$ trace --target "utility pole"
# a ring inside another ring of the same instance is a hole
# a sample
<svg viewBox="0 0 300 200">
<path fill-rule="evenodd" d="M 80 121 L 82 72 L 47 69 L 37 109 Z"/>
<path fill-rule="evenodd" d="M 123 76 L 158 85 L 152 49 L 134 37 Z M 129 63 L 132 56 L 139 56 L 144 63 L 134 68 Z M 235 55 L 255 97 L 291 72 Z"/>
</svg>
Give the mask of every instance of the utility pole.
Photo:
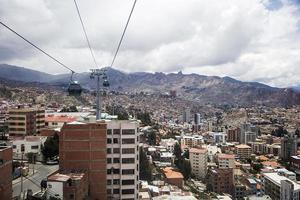
<svg viewBox="0 0 300 200">
<path fill-rule="evenodd" d="M 97 82 L 96 84 L 97 88 L 96 86 L 96 120 L 102 119 L 101 118 L 101 102 L 100 85 L 101 79 L 103 79 L 103 86 L 105 87 L 109 87 L 109 83 L 107 79 L 106 73 L 106 69 L 91 69 L 91 73 L 90 77 L 91 79 L 95 79 L 95 77 Z"/>
<path fill-rule="evenodd" d="M 23 192 L 23 158 L 25 150 L 25 145 L 23 144 L 21 144 L 21 195 Z M 23 193 L 23 197 L 24 199 L 24 195 Z"/>
</svg>

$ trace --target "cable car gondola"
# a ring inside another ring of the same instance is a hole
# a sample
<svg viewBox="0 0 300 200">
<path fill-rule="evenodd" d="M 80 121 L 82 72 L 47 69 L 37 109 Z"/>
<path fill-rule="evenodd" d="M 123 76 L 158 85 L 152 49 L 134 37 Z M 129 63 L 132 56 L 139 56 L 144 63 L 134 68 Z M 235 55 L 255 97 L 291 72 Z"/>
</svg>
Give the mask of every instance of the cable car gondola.
<svg viewBox="0 0 300 200">
<path fill-rule="evenodd" d="M 82 92 L 82 88 L 80 84 L 76 81 L 73 81 L 73 76 L 74 72 L 72 72 L 70 83 L 68 88 L 68 92 L 70 96 L 80 96 Z"/>
</svg>

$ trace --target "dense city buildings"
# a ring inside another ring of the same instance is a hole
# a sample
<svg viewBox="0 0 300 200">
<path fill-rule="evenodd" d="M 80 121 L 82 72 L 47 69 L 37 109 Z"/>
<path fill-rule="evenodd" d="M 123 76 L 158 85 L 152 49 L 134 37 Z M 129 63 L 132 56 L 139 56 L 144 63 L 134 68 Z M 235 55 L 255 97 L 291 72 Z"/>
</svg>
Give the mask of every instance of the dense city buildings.
<svg viewBox="0 0 300 200">
<path fill-rule="evenodd" d="M 16 108 L 11 108 L 9 111 L 9 132 L 10 136 L 22 136 L 38 134 L 45 126 L 45 110 L 41 108 L 37 107 L 36 108 L 30 107 L 19 106 Z"/>
<path fill-rule="evenodd" d="M 0 198 L 1 200 L 12 199 L 12 148 L 8 146 L 0 146 Z"/>
</svg>

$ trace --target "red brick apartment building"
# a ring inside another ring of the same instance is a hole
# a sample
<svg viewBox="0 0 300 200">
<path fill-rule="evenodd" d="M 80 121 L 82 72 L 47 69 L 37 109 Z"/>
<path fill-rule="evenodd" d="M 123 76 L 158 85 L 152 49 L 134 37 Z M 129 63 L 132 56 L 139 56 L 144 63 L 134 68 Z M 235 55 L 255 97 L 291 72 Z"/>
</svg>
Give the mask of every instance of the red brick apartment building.
<svg viewBox="0 0 300 200">
<path fill-rule="evenodd" d="M 106 182 L 106 176 L 107 172 L 106 167 L 106 144 L 107 140 L 106 135 L 107 129 L 107 125 L 103 123 L 89 123 L 87 124 L 76 123 L 72 124 L 65 124 L 61 130 L 59 144 L 60 150 L 59 154 L 60 162 L 59 166 L 60 170 L 72 171 L 77 170 L 86 170 L 88 174 L 89 191 L 89 195 L 91 200 L 102 200 L 107 199 Z"/>
<path fill-rule="evenodd" d="M 12 199 L 12 148 L 7 146 L 0 146 L 0 200 L 7 200 Z"/>
<path fill-rule="evenodd" d="M 210 168 L 208 174 L 208 189 L 214 192 L 219 194 L 226 193 L 232 195 L 234 190 L 234 181 L 233 168 Z"/>
</svg>

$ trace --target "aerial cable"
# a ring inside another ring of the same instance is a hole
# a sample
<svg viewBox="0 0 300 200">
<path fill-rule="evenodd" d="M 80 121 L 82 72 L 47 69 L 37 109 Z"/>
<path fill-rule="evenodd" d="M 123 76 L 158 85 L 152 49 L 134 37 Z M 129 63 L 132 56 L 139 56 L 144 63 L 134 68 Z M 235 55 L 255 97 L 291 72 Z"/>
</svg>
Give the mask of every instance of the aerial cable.
<svg viewBox="0 0 300 200">
<path fill-rule="evenodd" d="M 115 60 L 117 56 L 121 45 L 125 34 L 131 18 L 133 12 L 136 4 L 137 0 L 134 0 L 134 2 L 130 13 L 126 23 L 125 27 L 121 36 L 121 38 L 118 44 L 117 49 L 115 53 L 112 61 L 110 66 L 111 68 L 114 64 Z"/>
<path fill-rule="evenodd" d="M 80 12 L 78 5 L 76 1 L 77 0 L 74 0 L 74 2 L 78 15 L 79 18 L 82 26 L 85 37 L 90 51 L 91 55 L 96 66 L 97 69 L 98 67 L 98 65 L 96 60 L 92 49 L 91 46 L 87 33 L 87 32 L 84 25 Z"/>
<path fill-rule="evenodd" d="M 73 75 L 76 72 L 69 67 L 64 64 L 60 61 L 55 58 L 45 51 L 41 49 L 41 48 L 34 44 L 24 37 L 11 28 L 7 25 L 0 21 L 1 26 L 2 25 L 9 30 L 25 41 L 29 44 L 31 45 L 38 50 L 53 60 L 59 64 L 63 67 L 71 71 Z"/>
</svg>

